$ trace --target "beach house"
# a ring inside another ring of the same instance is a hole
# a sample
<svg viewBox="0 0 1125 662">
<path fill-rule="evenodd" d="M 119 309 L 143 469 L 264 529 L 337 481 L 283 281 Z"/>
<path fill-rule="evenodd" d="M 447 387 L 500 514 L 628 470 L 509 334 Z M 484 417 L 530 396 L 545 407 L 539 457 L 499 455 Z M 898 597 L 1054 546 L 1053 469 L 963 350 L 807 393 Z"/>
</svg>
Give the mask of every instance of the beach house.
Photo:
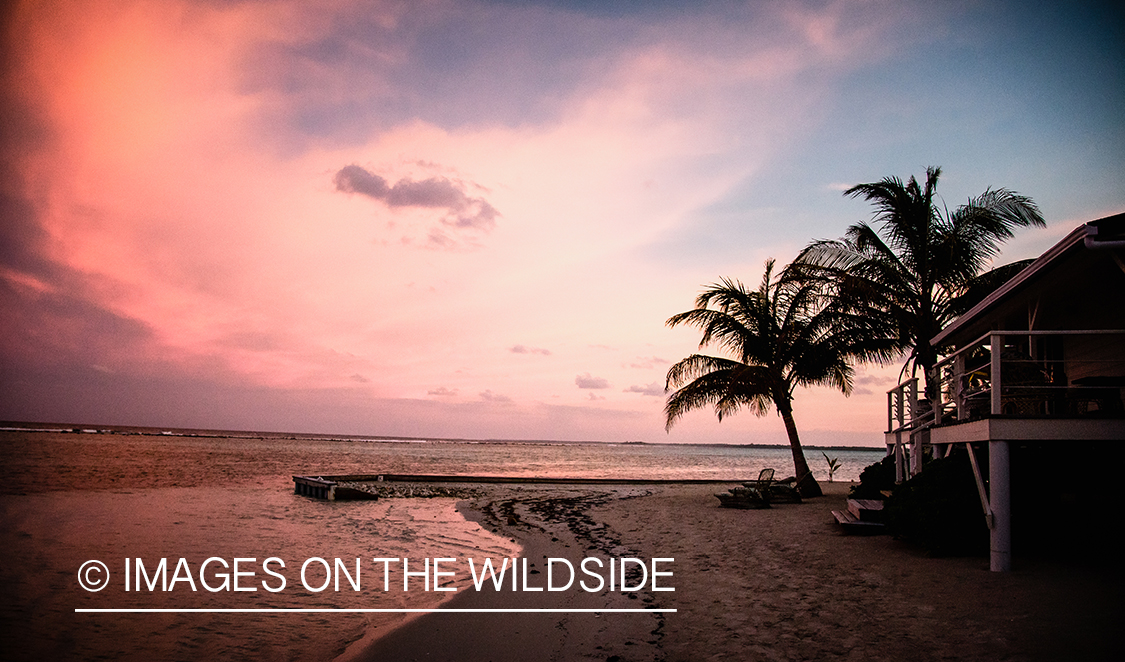
<svg viewBox="0 0 1125 662">
<path fill-rule="evenodd" d="M 1010 571 L 1012 544 L 1012 480 L 1039 481 L 1040 489 L 1079 477 L 1059 474 L 1015 477 L 1013 467 L 1032 466 L 1013 462 L 1012 453 L 1062 454 L 1088 453 L 1091 462 L 1098 463 L 1095 449 L 1119 447 L 1125 433 L 1125 213 L 1084 223 L 1005 284 L 943 330 L 931 340 L 945 358 L 936 365 L 941 395 L 932 403 L 921 395 L 917 379 L 907 380 L 888 392 L 887 452 L 895 455 L 899 481 L 921 472 L 924 454 L 945 457 L 957 444 L 967 446 L 990 536 L 991 570 Z"/>
</svg>

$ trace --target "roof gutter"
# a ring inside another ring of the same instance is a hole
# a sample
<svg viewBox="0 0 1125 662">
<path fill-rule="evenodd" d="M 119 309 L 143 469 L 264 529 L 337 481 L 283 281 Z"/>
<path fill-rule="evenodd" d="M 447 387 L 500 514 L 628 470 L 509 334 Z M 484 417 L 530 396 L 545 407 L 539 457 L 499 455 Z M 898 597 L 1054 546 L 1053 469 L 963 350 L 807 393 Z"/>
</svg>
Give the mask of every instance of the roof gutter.
<svg viewBox="0 0 1125 662">
<path fill-rule="evenodd" d="M 1110 217 L 1096 221 L 1089 222 L 1085 226 L 1087 234 L 1084 240 L 1084 244 L 1085 248 L 1093 250 L 1102 249 L 1110 249 L 1125 248 L 1125 239 L 1099 239 L 1102 230 L 1108 230 L 1108 228 L 1101 227 L 1101 223 L 1110 219 L 1116 221 L 1118 231 L 1116 236 L 1121 236 L 1122 223 L 1120 217 L 1125 216 L 1125 214 L 1119 214 L 1118 217 Z"/>
<path fill-rule="evenodd" d="M 1106 249 L 1125 248 L 1125 240 L 1097 240 L 1087 236 L 1084 241 L 1085 248 L 1094 250 L 1095 249 Z"/>
</svg>

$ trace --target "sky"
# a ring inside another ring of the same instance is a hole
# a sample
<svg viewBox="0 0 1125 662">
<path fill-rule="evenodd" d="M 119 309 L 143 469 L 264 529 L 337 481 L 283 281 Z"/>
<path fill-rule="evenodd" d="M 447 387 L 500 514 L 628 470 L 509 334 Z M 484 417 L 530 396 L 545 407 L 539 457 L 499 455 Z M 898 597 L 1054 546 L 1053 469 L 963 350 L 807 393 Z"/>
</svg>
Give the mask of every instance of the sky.
<svg viewBox="0 0 1125 662">
<path fill-rule="evenodd" d="M 786 264 L 809 240 L 840 237 L 848 225 L 871 218 L 869 205 L 841 194 L 850 185 L 944 168 L 938 191 L 950 209 L 993 186 L 1031 196 L 1049 223 L 1008 242 L 997 263 L 1037 256 L 1082 222 L 1125 210 L 1125 17 L 1113 3 L 819 1 L 811 2 L 620 2 L 199 0 L 119 1 L 9 2 L 3 12 L 3 66 L 0 77 L 0 420 L 426 437 L 728 443 L 786 443 L 781 419 L 744 412 L 719 423 L 708 409 L 691 413 L 664 431 L 665 375 L 672 364 L 698 350 L 698 331 L 665 326 L 668 317 L 691 308 L 700 289 L 726 276 L 756 286 L 768 257 Z M 798 389 L 794 414 L 805 444 L 879 446 L 898 366 L 860 366 L 851 397 L 826 389 Z"/>
</svg>

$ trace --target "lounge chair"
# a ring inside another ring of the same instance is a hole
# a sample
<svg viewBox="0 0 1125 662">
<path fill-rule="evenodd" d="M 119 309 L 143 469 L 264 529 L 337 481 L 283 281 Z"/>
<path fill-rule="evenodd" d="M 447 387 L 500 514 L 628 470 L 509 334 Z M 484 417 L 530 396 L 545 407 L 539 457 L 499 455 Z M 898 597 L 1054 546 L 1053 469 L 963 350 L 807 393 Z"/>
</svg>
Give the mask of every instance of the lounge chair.
<svg viewBox="0 0 1125 662">
<path fill-rule="evenodd" d="M 770 502 L 761 496 L 757 491 L 744 487 L 740 486 L 731 489 L 728 493 L 716 493 L 715 495 L 720 501 L 722 507 L 744 509 L 763 509 L 770 508 Z"/>
<path fill-rule="evenodd" d="M 796 503 L 802 503 L 802 499 L 796 487 L 801 482 L 797 478 L 791 477 L 784 480 L 771 483 L 768 487 L 769 499 L 773 502 Z"/>
<path fill-rule="evenodd" d="M 715 495 L 720 501 L 722 507 L 746 509 L 761 509 L 770 507 L 770 493 L 769 488 L 773 481 L 774 470 L 770 468 L 761 470 L 757 481 L 744 483 L 743 486 L 733 488 L 727 493 L 716 493 Z"/>
<path fill-rule="evenodd" d="M 773 482 L 773 478 L 775 474 L 775 470 L 771 468 L 761 469 L 758 479 L 756 481 L 743 483 L 746 488 L 758 490 L 760 492 L 765 493 Z"/>
</svg>

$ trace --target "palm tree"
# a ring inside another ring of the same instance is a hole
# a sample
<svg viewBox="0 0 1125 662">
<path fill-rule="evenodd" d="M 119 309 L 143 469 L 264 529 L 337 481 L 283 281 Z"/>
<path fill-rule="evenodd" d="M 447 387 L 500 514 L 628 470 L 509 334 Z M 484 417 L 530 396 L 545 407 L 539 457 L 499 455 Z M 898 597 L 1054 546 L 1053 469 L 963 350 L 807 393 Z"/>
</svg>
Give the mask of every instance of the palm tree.
<svg viewBox="0 0 1125 662">
<path fill-rule="evenodd" d="M 668 325 L 690 324 L 702 330 L 701 348 L 713 343 L 733 358 L 694 354 L 673 365 L 667 374 L 666 390 L 673 390 L 665 406 L 666 429 L 671 429 L 677 419 L 693 409 L 712 406 L 719 420 L 746 407 L 760 417 L 769 411 L 771 402 L 783 420 L 789 439 L 799 491 L 807 497 L 822 494 L 804 456 L 793 415 L 792 400 L 796 386 L 830 385 L 849 395 L 852 385 L 851 359 L 886 361 L 898 355 L 890 344 L 880 340 L 854 318 L 841 314 L 824 300 L 819 283 L 774 276 L 774 259 L 767 260 L 762 281 L 757 291 L 747 291 L 740 282 L 723 279 L 698 295 L 695 309 L 670 317 Z"/>
<path fill-rule="evenodd" d="M 941 168 L 928 167 L 923 185 L 912 176 L 906 184 L 894 177 L 852 187 L 843 194 L 868 200 L 875 206 L 874 222 L 878 228 L 863 222 L 849 226 L 843 239 L 816 241 L 805 248 L 792 265 L 793 276 L 819 279 L 831 288 L 837 305 L 867 318 L 882 336 L 894 341 L 907 356 L 907 367 L 923 369 L 928 399 L 937 397 L 937 381 L 933 371 L 940 350 L 929 343 L 942 328 L 1027 264 L 1008 265 L 982 275 L 981 271 L 998 252 L 999 244 L 1012 237 L 1015 227 L 1046 226 L 1039 210 L 1029 198 L 1005 189 L 989 189 L 951 212 L 934 199 Z"/>
</svg>

